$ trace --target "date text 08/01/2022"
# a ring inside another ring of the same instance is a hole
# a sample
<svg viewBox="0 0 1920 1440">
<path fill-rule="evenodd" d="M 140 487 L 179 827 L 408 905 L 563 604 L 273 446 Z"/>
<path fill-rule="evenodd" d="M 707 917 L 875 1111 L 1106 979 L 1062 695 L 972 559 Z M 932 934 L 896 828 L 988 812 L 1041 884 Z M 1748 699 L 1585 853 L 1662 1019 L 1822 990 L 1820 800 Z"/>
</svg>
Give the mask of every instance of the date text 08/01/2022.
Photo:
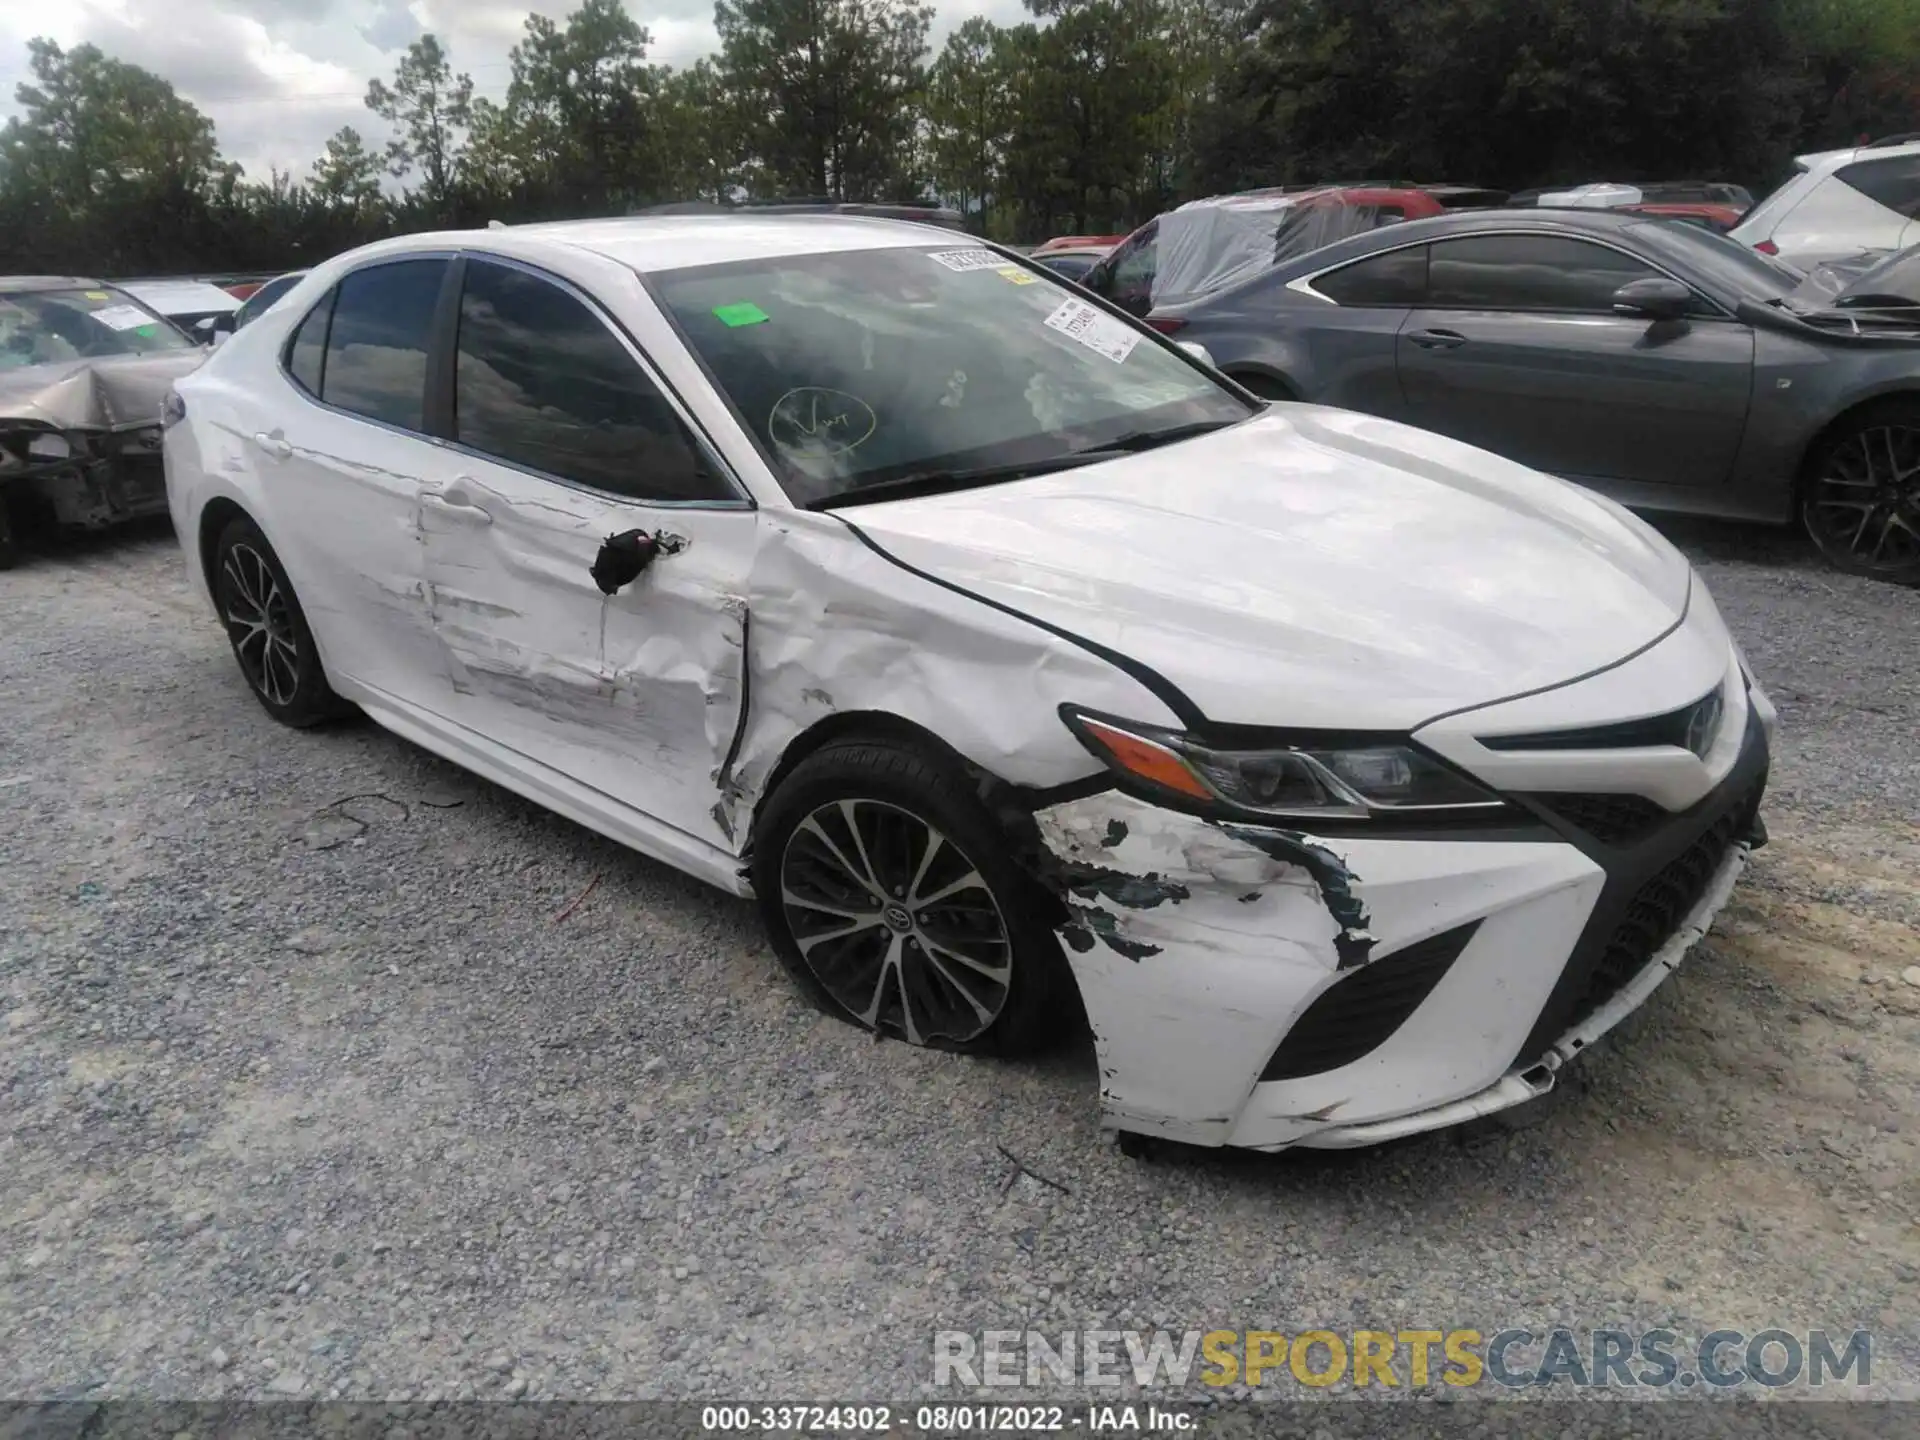
<svg viewBox="0 0 1920 1440">
<path fill-rule="evenodd" d="M 1121 1432 L 1191 1433 L 1196 1419 L 1187 1411 L 1151 1405 L 1091 1405 L 1080 1411 L 1057 1405 L 994 1405 L 990 1404 L 922 1405 L 909 1412 L 882 1405 L 805 1405 L 728 1405 L 702 1407 L 701 1429 L 712 1432 L 807 1433 L 886 1433 L 898 1427 L 936 1435 L 971 1435 L 989 1433 L 1022 1435 L 1082 1430 L 1090 1433 Z"/>
</svg>

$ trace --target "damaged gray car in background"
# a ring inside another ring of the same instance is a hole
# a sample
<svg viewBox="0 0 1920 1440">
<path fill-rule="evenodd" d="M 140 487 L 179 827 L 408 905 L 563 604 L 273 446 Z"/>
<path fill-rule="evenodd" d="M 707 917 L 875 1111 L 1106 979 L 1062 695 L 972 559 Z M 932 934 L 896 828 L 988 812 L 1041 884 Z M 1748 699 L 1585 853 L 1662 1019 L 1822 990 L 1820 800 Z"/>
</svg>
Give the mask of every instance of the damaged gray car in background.
<svg viewBox="0 0 1920 1440">
<path fill-rule="evenodd" d="M 32 529 L 94 529 L 167 510 L 159 445 L 162 402 L 171 383 L 197 366 L 206 353 L 168 321 L 123 291 L 96 281 L 59 277 L 0 278 L 0 569 L 14 563 L 19 533 Z"/>
</svg>

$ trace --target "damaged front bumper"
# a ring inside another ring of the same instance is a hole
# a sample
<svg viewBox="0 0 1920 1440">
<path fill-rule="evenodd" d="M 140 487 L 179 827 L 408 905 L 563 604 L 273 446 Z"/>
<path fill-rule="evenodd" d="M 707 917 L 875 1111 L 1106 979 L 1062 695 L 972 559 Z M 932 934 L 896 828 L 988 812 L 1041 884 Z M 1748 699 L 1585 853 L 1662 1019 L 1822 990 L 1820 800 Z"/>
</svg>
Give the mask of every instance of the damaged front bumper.
<svg viewBox="0 0 1920 1440">
<path fill-rule="evenodd" d="M 0 501 L 60 529 L 96 529 L 133 519 L 168 512 L 161 449 L 161 426 L 156 422 L 109 429 L 57 429 L 50 426 L 0 423 Z"/>
<path fill-rule="evenodd" d="M 1095 1034 L 1105 1126 L 1189 1143 L 1265 1149 L 1362 1146 L 1459 1123 L 1545 1094 L 1559 1069 L 1643 1002 L 1705 932 L 1728 897 L 1755 837 L 1768 741 L 1756 716 L 1740 762 L 1710 796 L 1628 851 L 1590 843 L 1544 822 L 1500 832 L 1386 838 L 1310 836 L 1195 818 L 1113 791 L 1060 803 L 1035 814 L 1053 888 L 1066 908 L 1058 932 Z"/>
</svg>

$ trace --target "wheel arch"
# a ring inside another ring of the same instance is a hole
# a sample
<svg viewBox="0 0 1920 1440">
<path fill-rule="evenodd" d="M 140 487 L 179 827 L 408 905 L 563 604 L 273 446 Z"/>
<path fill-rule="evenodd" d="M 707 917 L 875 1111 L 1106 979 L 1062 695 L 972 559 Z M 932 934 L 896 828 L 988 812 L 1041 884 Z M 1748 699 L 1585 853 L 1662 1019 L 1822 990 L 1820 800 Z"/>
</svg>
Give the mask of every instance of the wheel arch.
<svg viewBox="0 0 1920 1440">
<path fill-rule="evenodd" d="M 215 593 L 214 574 L 215 554 L 220 536 L 235 518 L 245 518 L 259 524 L 240 503 L 224 495 L 216 495 L 204 505 L 198 518 L 195 551 L 209 596 Z"/>
<path fill-rule="evenodd" d="M 927 727 L 896 713 L 880 710 L 853 710 L 826 715 L 788 741 L 753 801 L 741 858 L 743 869 L 751 868 L 757 828 L 770 800 L 793 771 L 809 757 L 837 742 L 858 740 L 902 742 L 929 751 L 970 777 L 978 800 L 1007 839 L 1011 851 L 1034 884 L 1030 902 L 1046 906 L 1050 929 L 1055 907 L 1063 924 L 1066 913 L 1058 895 L 1040 880 L 1043 850 L 1033 812 L 1054 798 L 1109 785 L 1103 775 L 1044 792 L 1010 782 L 963 754 Z"/>
<path fill-rule="evenodd" d="M 1264 362 L 1238 362 L 1221 372 L 1260 398 L 1297 401 L 1303 397 L 1297 382 L 1281 370 Z M 1270 390 L 1280 392 L 1271 395 Z"/>
<path fill-rule="evenodd" d="M 1920 385 L 1910 376 L 1887 382 L 1885 387 L 1858 399 L 1835 415 L 1815 432 L 1802 449 L 1794 473 L 1793 503 L 1795 521 L 1799 520 L 1802 499 L 1813 477 L 1814 463 L 1826 445 L 1849 424 L 1857 420 L 1863 413 L 1888 404 L 1902 401 L 1920 405 Z"/>
</svg>

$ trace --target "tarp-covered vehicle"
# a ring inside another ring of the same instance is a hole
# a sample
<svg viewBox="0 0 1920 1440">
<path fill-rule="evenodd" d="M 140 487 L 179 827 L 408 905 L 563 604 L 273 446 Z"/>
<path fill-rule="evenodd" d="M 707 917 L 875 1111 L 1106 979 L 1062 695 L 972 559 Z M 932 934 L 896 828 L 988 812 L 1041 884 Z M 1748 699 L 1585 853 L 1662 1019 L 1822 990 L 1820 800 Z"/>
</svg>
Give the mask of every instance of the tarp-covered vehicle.
<svg viewBox="0 0 1920 1440">
<path fill-rule="evenodd" d="M 13 563 L 18 529 L 36 522 L 60 528 L 94 528 L 167 511 L 160 452 L 161 410 L 171 382 L 195 368 L 207 354 L 167 320 L 125 292 L 96 281 L 63 277 L 0 277 L 0 568 Z"/>
<path fill-rule="evenodd" d="M 1304 189 L 1267 189 L 1191 201 L 1144 224 L 1087 273 L 1081 284 L 1140 317 L 1161 305 L 1183 303 L 1233 285 L 1284 262 L 1356 234 L 1406 220 L 1444 214 L 1448 206 L 1424 191 L 1407 188 L 1329 186 Z"/>
</svg>

